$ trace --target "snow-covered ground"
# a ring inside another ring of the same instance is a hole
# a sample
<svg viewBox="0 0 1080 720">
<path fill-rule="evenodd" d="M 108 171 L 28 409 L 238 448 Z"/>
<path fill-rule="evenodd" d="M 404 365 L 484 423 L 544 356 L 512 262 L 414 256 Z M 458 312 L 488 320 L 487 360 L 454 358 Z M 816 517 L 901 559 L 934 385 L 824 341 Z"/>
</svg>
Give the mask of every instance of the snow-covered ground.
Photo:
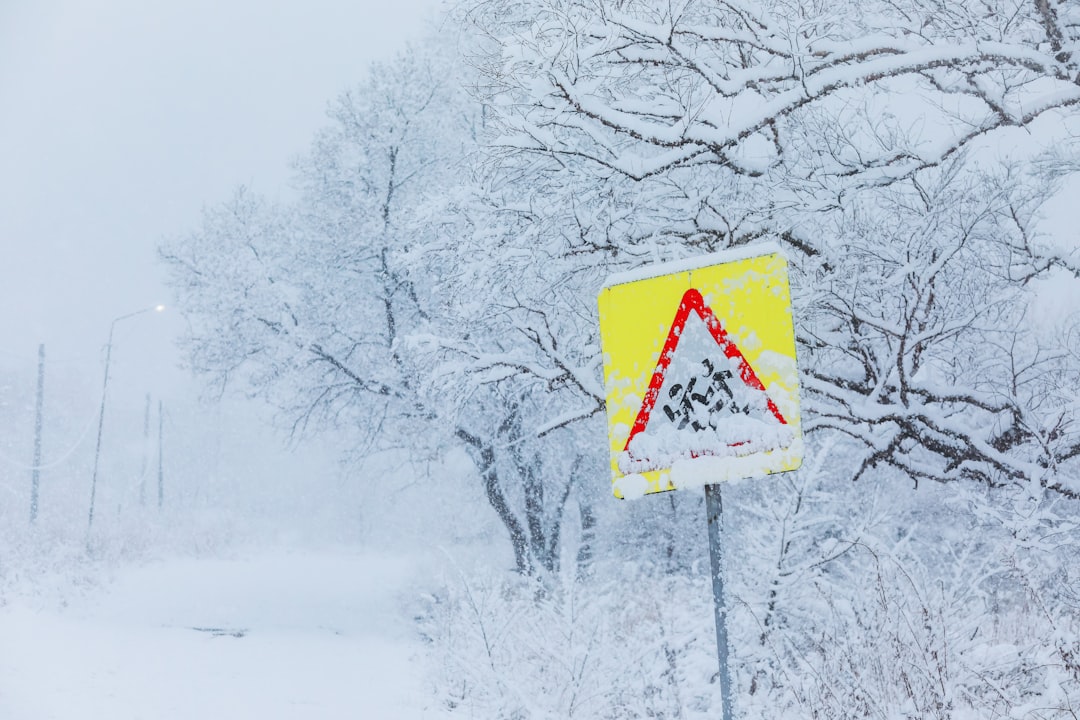
<svg viewBox="0 0 1080 720">
<path fill-rule="evenodd" d="M 170 560 L 117 571 L 112 579 L 59 607 L 43 607 L 39 599 L 11 599 L 0 611 L 0 717 L 4 720 L 132 719 L 251 718 L 266 720 L 293 718 L 435 718 L 441 713 L 430 707 L 421 658 L 423 646 L 411 627 L 408 607 L 421 569 L 415 558 L 344 551 L 307 554 L 265 551 L 232 559 Z"/>
</svg>

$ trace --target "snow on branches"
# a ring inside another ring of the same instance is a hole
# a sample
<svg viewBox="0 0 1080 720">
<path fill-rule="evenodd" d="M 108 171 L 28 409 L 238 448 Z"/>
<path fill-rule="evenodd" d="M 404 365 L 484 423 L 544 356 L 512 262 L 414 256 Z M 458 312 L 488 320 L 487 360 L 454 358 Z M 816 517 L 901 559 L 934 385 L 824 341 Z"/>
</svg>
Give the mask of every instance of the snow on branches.
<svg viewBox="0 0 1080 720">
<path fill-rule="evenodd" d="M 554 286 L 588 259 L 615 270 L 776 237 L 793 253 L 801 362 L 809 398 L 809 430 L 838 429 L 865 449 L 849 477 L 889 464 L 915 480 L 975 479 L 992 486 L 1030 481 L 1072 498 L 1080 495 L 1078 407 L 1061 388 L 1076 386 L 1078 370 L 1060 341 L 1026 313 L 1037 279 L 1062 270 L 1080 276 L 1078 253 L 1045 232 L 1040 207 L 1075 165 L 1075 139 L 1080 133 L 1080 13 L 1075 4 L 1045 0 L 978 3 L 907 0 L 900 2 L 755 2 L 540 0 L 525 3 L 476 2 L 464 17 L 487 31 L 490 42 L 478 61 L 488 74 L 480 94 L 493 110 L 492 183 L 543 221 L 527 223 L 527 242 L 556 263 Z"/>
</svg>

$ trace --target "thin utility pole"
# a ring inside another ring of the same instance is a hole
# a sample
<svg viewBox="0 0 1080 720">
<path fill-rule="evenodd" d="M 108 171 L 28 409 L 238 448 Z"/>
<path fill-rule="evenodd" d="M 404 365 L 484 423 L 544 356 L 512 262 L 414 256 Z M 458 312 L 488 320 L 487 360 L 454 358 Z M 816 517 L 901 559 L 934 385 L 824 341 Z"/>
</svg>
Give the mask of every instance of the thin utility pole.
<svg viewBox="0 0 1080 720">
<path fill-rule="evenodd" d="M 151 311 L 160 312 L 164 310 L 164 305 L 157 305 L 116 317 L 111 321 L 106 347 L 105 364 L 98 424 L 92 476 L 87 531 L 87 539 L 88 551 L 90 547 L 90 535 L 93 523 L 97 480 L 101 451 L 102 435 L 109 377 L 109 368 L 115 327 L 119 322 Z"/>
<path fill-rule="evenodd" d="M 42 459 L 43 402 L 44 392 L 45 344 L 39 344 L 38 372 L 36 396 L 35 433 L 31 485 L 30 514 L 30 524 L 34 523 L 38 513 L 40 470 Z"/>
<path fill-rule="evenodd" d="M 163 402 L 159 399 L 158 456 L 158 508 L 163 508 L 164 496 L 163 454 Z"/>
<path fill-rule="evenodd" d="M 149 455 L 151 404 L 151 395 L 147 392 L 146 397 L 144 416 L 144 439 L 142 452 L 139 487 L 139 498 L 140 506 L 145 506 L 146 492 L 146 485 L 149 461 Z"/>
</svg>

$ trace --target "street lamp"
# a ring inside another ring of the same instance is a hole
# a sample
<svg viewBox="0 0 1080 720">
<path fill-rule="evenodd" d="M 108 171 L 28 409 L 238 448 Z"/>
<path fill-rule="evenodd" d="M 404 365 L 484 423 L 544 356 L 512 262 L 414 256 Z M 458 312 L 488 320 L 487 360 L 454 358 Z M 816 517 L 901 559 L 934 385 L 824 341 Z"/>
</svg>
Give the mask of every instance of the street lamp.
<svg viewBox="0 0 1080 720">
<path fill-rule="evenodd" d="M 114 318 L 111 323 L 106 348 L 106 352 L 104 376 L 102 394 L 99 411 L 99 418 L 93 467 L 89 510 L 88 517 L 88 537 L 93 522 L 96 487 L 101 447 L 103 425 L 109 376 L 109 371 L 114 329 L 118 322 L 152 311 L 157 312 L 163 312 L 166 306 L 160 304 L 149 307 Z"/>
</svg>

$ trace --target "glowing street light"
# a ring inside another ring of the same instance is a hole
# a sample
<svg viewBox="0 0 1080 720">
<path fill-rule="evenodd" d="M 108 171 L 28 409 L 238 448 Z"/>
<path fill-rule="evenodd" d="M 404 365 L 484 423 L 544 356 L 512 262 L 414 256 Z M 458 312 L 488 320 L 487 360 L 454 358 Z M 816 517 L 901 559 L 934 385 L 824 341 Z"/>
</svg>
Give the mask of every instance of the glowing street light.
<svg viewBox="0 0 1080 720">
<path fill-rule="evenodd" d="M 159 304 L 116 317 L 111 321 L 106 348 L 105 368 L 101 400 L 99 411 L 99 418 L 92 475 L 91 490 L 88 519 L 88 536 L 93 523 L 97 479 L 101 447 L 104 415 L 105 411 L 111 354 L 114 330 L 117 323 L 124 320 L 149 312 L 162 312 L 166 309 L 163 304 Z"/>
</svg>

